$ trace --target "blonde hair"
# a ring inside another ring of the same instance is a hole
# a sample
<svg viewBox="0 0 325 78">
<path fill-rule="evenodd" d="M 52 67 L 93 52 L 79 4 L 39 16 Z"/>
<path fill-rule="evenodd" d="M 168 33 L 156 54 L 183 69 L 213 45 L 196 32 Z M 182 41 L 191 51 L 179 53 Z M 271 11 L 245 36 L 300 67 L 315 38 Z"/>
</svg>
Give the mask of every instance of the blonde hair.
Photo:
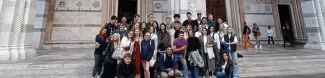
<svg viewBox="0 0 325 78">
<path fill-rule="evenodd" d="M 118 43 L 120 43 L 120 39 L 121 41 L 120 36 L 118 33 L 114 33 L 111 38 L 111 42 L 112 41 L 114 40 L 114 36 L 117 36 L 118 38 Z"/>
<path fill-rule="evenodd" d="M 228 29 L 231 28 L 232 30 L 231 35 L 235 36 L 236 35 L 234 29 L 233 28 L 229 26 L 230 27 L 227 27 L 226 31 L 227 30 L 226 34 L 229 34 L 228 30 L 229 31 Z"/>
</svg>

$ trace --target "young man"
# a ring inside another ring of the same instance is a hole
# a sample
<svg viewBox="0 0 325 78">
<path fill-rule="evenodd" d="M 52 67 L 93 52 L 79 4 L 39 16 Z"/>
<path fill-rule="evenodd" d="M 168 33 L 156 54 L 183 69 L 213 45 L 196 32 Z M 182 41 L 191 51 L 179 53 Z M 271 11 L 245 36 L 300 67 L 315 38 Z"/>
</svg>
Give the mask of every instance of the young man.
<svg viewBox="0 0 325 78">
<path fill-rule="evenodd" d="M 258 48 L 262 49 L 262 45 L 260 44 L 259 37 L 261 35 L 260 30 L 256 23 L 254 23 L 253 26 L 254 26 L 253 29 L 254 36 L 256 40 L 256 43 L 255 48 L 257 49 Z"/>
<path fill-rule="evenodd" d="M 171 23 L 171 27 L 174 28 L 175 24 L 176 21 L 180 21 L 180 15 L 178 14 L 176 14 L 172 17 L 174 17 L 174 22 Z"/>
<path fill-rule="evenodd" d="M 181 23 L 179 21 L 175 21 L 175 26 L 174 24 L 175 28 L 174 27 L 175 31 L 174 36 L 175 39 L 178 38 L 180 31 L 182 31 L 181 28 Z"/>
<path fill-rule="evenodd" d="M 124 55 L 124 60 L 121 61 L 117 66 L 116 77 L 119 78 L 134 78 L 135 76 L 135 74 L 136 70 L 135 65 L 131 60 L 132 55 L 128 53 Z"/>
<path fill-rule="evenodd" d="M 249 34 L 251 33 L 251 29 L 246 25 L 246 22 L 244 22 L 244 27 L 243 31 L 244 39 L 244 49 L 246 49 L 247 51 L 248 47 L 247 49 L 247 44 L 249 44 L 253 49 L 254 45 L 249 41 Z"/>
<path fill-rule="evenodd" d="M 165 19 L 166 29 L 169 30 L 174 28 L 171 28 L 171 18 L 170 17 L 166 17 Z"/>
<path fill-rule="evenodd" d="M 195 37 L 197 37 L 197 38 L 203 34 L 201 33 L 203 28 L 203 25 L 201 23 L 198 27 L 198 31 L 196 32 L 195 33 Z"/>
<path fill-rule="evenodd" d="M 136 14 L 135 14 L 133 18 L 134 18 L 133 22 L 132 20 L 130 24 L 131 24 L 130 28 L 128 29 L 131 30 L 131 28 L 133 25 L 134 24 L 137 22 L 141 22 L 139 21 L 140 19 L 140 15 Z"/>
<path fill-rule="evenodd" d="M 206 17 L 203 17 L 202 19 L 202 23 L 201 23 L 203 27 L 204 27 L 208 29 L 209 27 L 208 21 Z"/>
<path fill-rule="evenodd" d="M 272 41 L 273 45 L 273 47 L 275 47 L 273 37 L 274 32 L 272 28 L 270 27 L 272 26 L 268 26 L 267 32 L 268 38 L 268 46 L 271 47 L 270 45 L 270 41 Z"/>
<path fill-rule="evenodd" d="M 207 21 L 208 26 L 212 26 L 210 25 L 214 26 L 214 29 L 215 27 L 218 31 L 219 27 L 220 26 L 218 26 L 216 21 L 214 21 L 214 18 L 212 14 L 208 14 L 208 23 Z"/>
<path fill-rule="evenodd" d="M 193 27 L 190 27 L 196 29 L 197 23 L 196 21 L 191 19 L 192 14 L 189 12 L 187 12 L 187 21 L 186 19 L 183 23 L 183 27 L 181 27 L 185 29 L 186 29 L 186 26 L 190 24 L 194 24 L 195 25 L 190 25 Z M 184 28 L 184 27 L 185 27 L 185 28 Z"/>
<path fill-rule="evenodd" d="M 198 26 L 199 28 L 199 24 L 200 26 L 202 22 L 201 16 L 202 14 L 201 13 L 197 13 L 197 17 L 196 22 L 197 26 L 196 24 L 196 31 L 199 31 Z"/>
<path fill-rule="evenodd" d="M 160 68 L 160 74 L 162 78 L 167 78 L 172 77 L 177 75 L 182 76 L 182 73 L 178 70 L 176 69 L 176 65 L 175 56 L 174 56 L 172 51 L 173 51 L 171 46 L 167 46 L 166 53 L 160 56 L 160 61 L 158 62 L 160 62 L 159 66 L 160 64 L 159 70 Z"/>
<path fill-rule="evenodd" d="M 105 24 L 105 29 L 107 30 L 107 34 L 110 35 L 112 35 L 115 30 L 118 29 L 117 24 L 117 17 L 113 15 L 112 17 L 111 15 L 111 19 L 110 23 Z M 109 35 L 108 37 L 110 37 Z"/>
<path fill-rule="evenodd" d="M 179 37 L 176 39 L 175 40 L 173 44 L 174 45 L 173 48 L 174 55 L 176 60 L 174 61 L 178 62 L 177 61 L 181 62 L 183 68 L 184 78 L 188 78 L 188 70 L 185 57 L 186 56 L 186 52 L 187 46 L 188 44 L 186 39 L 184 39 L 184 32 L 181 31 L 179 34 Z"/>
<path fill-rule="evenodd" d="M 127 19 L 124 15 L 121 20 L 121 23 L 118 25 L 123 24 L 125 25 L 125 30 L 126 30 L 130 28 L 130 24 L 127 23 Z"/>
<path fill-rule="evenodd" d="M 124 37 L 127 32 L 126 28 L 126 24 L 122 23 L 118 26 L 120 26 L 119 29 L 114 31 L 113 33 L 118 33 L 120 36 L 120 40 Z"/>
</svg>

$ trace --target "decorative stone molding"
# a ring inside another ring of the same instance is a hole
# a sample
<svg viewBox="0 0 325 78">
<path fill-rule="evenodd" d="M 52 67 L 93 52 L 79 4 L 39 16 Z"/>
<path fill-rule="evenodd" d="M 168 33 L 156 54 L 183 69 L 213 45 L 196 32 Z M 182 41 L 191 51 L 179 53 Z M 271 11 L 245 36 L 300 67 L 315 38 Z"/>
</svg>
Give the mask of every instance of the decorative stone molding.
<svg viewBox="0 0 325 78">
<path fill-rule="evenodd" d="M 291 0 L 276 0 L 278 4 L 291 4 L 292 3 Z"/>
</svg>

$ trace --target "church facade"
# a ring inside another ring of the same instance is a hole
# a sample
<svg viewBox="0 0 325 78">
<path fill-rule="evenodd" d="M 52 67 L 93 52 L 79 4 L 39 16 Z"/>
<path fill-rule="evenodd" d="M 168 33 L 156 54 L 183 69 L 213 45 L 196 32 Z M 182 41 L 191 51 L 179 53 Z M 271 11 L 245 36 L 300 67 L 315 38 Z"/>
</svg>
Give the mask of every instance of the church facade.
<svg viewBox="0 0 325 78">
<path fill-rule="evenodd" d="M 269 25 L 275 32 L 275 40 L 280 41 L 282 40 L 281 27 L 286 25 L 290 26 L 293 30 L 295 41 L 306 45 L 306 48 L 319 49 L 324 49 L 325 33 L 324 16 L 320 16 L 325 12 L 325 7 L 322 0 L 0 0 L 0 60 L 18 60 L 28 58 L 35 55 L 35 49 L 78 48 L 94 48 L 94 36 L 99 33 L 99 29 L 105 24 L 109 22 L 112 15 L 115 15 L 119 17 L 126 16 L 131 22 L 132 15 L 137 14 L 141 15 L 140 20 L 144 22 L 148 20 L 147 16 L 152 13 L 155 19 L 158 23 L 162 23 L 166 17 L 173 17 L 174 14 L 180 14 L 182 21 L 186 20 L 186 13 L 191 11 L 193 19 L 196 19 L 196 13 L 202 13 L 202 17 L 206 17 L 207 14 L 213 14 L 215 19 L 220 18 L 230 26 L 234 28 L 240 40 L 242 40 L 242 33 L 243 23 L 246 22 L 251 28 L 253 23 L 257 23 L 262 32 L 261 39 L 266 40 L 267 39 L 266 30 Z"/>
</svg>

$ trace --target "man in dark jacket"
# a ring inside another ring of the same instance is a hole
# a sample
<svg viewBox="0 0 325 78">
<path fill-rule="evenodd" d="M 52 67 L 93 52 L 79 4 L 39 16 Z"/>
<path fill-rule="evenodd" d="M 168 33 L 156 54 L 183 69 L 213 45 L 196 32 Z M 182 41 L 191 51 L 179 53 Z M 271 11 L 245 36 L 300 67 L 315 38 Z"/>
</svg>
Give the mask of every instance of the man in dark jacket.
<svg viewBox="0 0 325 78">
<path fill-rule="evenodd" d="M 116 73 L 116 77 L 119 78 L 134 78 L 135 76 L 136 68 L 135 70 L 135 65 L 132 61 L 131 63 L 131 59 L 132 55 L 128 53 L 124 55 L 124 60 L 123 60 L 118 64 Z"/>
<path fill-rule="evenodd" d="M 127 31 L 126 28 L 126 24 L 121 23 L 119 29 L 116 30 L 112 33 L 118 33 L 120 36 L 120 40 L 122 40 L 122 38 L 126 35 Z"/>
<path fill-rule="evenodd" d="M 118 29 L 117 24 L 117 17 L 113 15 L 112 17 L 111 15 L 111 18 L 110 23 L 105 24 L 105 26 L 104 26 L 107 31 L 108 36 L 112 35 L 115 30 Z"/>
<path fill-rule="evenodd" d="M 168 51 L 164 54 L 160 56 L 160 61 L 159 61 L 160 63 L 159 72 L 161 72 L 160 74 L 162 78 L 166 78 L 175 76 L 176 75 L 181 75 L 182 73 L 178 70 L 176 68 L 176 63 L 175 58 L 172 52 L 172 48 L 171 46 L 167 46 L 167 50 L 165 51 Z"/>
</svg>

